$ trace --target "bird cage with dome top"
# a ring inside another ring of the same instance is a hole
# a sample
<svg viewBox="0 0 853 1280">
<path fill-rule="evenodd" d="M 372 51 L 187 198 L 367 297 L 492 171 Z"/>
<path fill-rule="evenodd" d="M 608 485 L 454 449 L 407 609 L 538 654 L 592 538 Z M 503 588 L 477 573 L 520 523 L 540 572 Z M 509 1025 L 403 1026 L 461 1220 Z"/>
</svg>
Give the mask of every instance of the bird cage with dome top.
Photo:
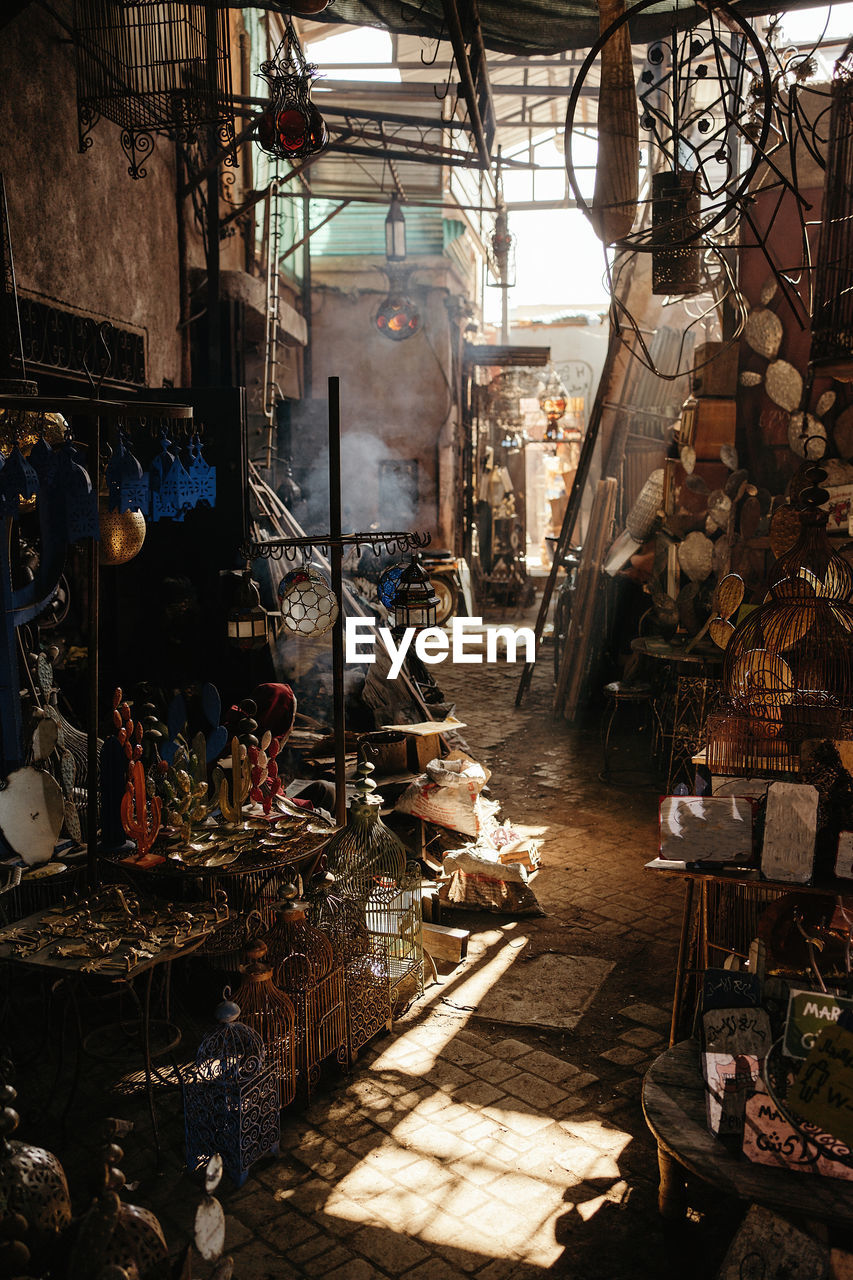
<svg viewBox="0 0 853 1280">
<path fill-rule="evenodd" d="M 222 1002 L 215 1011 L 217 1025 L 201 1042 L 193 1065 L 183 1083 L 187 1166 L 191 1173 L 202 1168 L 214 1154 L 220 1153 L 226 1171 L 238 1187 L 245 1183 L 250 1166 L 264 1155 L 278 1154 L 280 1137 L 279 1094 L 276 1072 L 258 1032 L 239 1020 L 241 1009 L 230 997 L 230 988 L 225 988 Z"/>
<path fill-rule="evenodd" d="M 333 1056 L 341 1065 L 347 1062 L 347 1037 L 343 966 L 326 934 L 307 920 L 307 903 L 290 899 L 276 905 L 276 918 L 265 938 L 273 966 L 275 984 L 287 993 L 293 1003 L 296 1015 L 296 1053 L 299 1072 L 309 1096 L 318 1081 L 323 1062 Z"/>
<path fill-rule="evenodd" d="M 829 497 L 820 484 L 827 474 L 818 464 L 810 463 L 802 476 L 808 485 L 799 494 L 801 531 L 794 545 L 779 557 L 773 568 L 766 598 L 735 629 L 726 647 L 722 676 L 723 705 L 708 721 L 708 765 L 713 773 L 735 775 L 762 773 L 795 777 L 800 773 L 800 753 L 803 742 L 818 739 L 853 739 L 853 569 L 831 548 L 826 535 L 827 514 L 820 507 Z"/>
<path fill-rule="evenodd" d="M 296 1015 L 294 1006 L 288 995 L 278 989 L 273 981 L 273 970 L 266 957 L 267 949 L 263 941 L 255 940 L 246 947 L 245 962 L 240 969 L 243 981 L 235 996 L 235 1001 L 241 1008 L 245 1022 L 260 1035 L 265 1047 L 268 1059 L 276 1075 L 280 1108 L 284 1108 L 294 1100 L 297 1080 L 296 1053 Z"/>
<path fill-rule="evenodd" d="M 391 1008 L 406 997 L 423 993 L 422 904 L 421 881 L 418 865 L 409 861 L 405 847 L 382 821 L 380 815 L 381 797 L 374 795 L 375 785 L 371 779 L 374 766 L 362 759 L 357 772 L 356 795 L 352 802 L 348 824 L 338 831 L 326 847 L 327 864 L 342 894 L 357 901 L 364 911 L 367 930 L 387 956 Z"/>
<path fill-rule="evenodd" d="M 385 1027 L 390 1026 L 391 1012 L 388 953 L 382 938 L 367 929 L 364 905 L 341 892 L 333 877 L 329 876 L 309 893 L 309 917 L 327 936 L 343 969 L 349 1058 L 353 1061 L 361 1048 Z"/>
</svg>

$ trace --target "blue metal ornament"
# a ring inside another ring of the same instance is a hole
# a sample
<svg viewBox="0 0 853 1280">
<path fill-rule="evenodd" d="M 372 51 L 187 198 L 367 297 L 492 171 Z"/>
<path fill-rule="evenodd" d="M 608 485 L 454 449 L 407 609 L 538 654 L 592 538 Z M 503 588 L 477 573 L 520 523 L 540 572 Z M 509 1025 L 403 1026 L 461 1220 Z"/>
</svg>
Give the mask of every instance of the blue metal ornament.
<svg viewBox="0 0 853 1280">
<path fill-rule="evenodd" d="M 0 470 L 0 514 L 17 514 L 21 509 L 22 505 L 37 495 L 39 488 L 38 478 L 35 471 L 23 454 L 17 442 Z"/>
<path fill-rule="evenodd" d="M 107 484 L 109 510 L 121 513 L 129 511 L 140 511 L 143 515 L 148 516 L 150 507 L 150 478 L 143 470 L 141 465 L 129 448 L 126 435 L 120 431 L 118 443 L 105 469 L 105 479 Z"/>
<path fill-rule="evenodd" d="M 192 438 L 185 452 L 186 471 L 190 481 L 193 508 L 201 503 L 214 508 L 216 501 L 216 468 L 209 465 L 204 456 L 200 436 L 196 433 Z"/>
<path fill-rule="evenodd" d="M 263 1155 L 278 1154 L 280 1135 L 278 1083 L 274 1066 L 267 1063 L 264 1045 L 258 1033 L 239 1020 L 240 1009 L 230 998 L 230 989 L 226 988 L 216 1012 L 217 1025 L 200 1044 L 194 1065 L 183 1082 L 187 1167 L 191 1172 L 202 1168 L 213 1154 L 220 1153 L 226 1171 L 238 1188 L 245 1182 L 250 1166 Z"/>
<path fill-rule="evenodd" d="M 385 569 L 380 576 L 377 589 L 380 602 L 388 609 L 393 608 L 400 578 L 405 568 L 407 567 L 405 563 L 398 563 Z"/>
<path fill-rule="evenodd" d="M 86 469 L 80 464 L 73 442 L 68 438 L 58 451 L 58 464 L 47 495 L 49 502 L 56 502 L 62 509 L 64 532 L 68 543 L 90 537 L 98 541 L 99 529 L 97 493 Z"/>
<path fill-rule="evenodd" d="M 160 452 L 152 462 L 150 472 L 150 518 L 155 521 L 165 518 L 182 521 L 186 512 L 194 505 L 192 501 L 192 483 L 176 453 L 169 451 L 171 441 L 163 430 L 159 436 Z"/>
</svg>

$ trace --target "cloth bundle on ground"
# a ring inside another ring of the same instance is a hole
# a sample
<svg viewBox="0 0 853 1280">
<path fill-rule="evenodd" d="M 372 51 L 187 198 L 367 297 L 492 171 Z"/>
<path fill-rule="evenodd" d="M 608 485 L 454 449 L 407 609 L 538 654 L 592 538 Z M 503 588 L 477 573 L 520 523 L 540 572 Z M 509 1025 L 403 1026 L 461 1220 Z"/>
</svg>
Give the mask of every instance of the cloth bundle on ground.
<svg viewBox="0 0 853 1280">
<path fill-rule="evenodd" d="M 482 796 L 481 792 L 490 777 L 490 772 L 461 751 L 453 751 L 444 760 L 436 759 L 427 764 L 425 773 L 420 775 L 406 790 L 396 804 L 395 809 L 476 838 L 496 826 L 497 803 Z"/>
</svg>

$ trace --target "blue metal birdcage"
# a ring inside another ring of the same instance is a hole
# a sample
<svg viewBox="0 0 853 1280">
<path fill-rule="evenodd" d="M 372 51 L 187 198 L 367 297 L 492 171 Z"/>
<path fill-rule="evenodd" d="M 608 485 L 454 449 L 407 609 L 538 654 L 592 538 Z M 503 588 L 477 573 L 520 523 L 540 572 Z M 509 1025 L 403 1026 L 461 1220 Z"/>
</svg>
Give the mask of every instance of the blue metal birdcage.
<svg viewBox="0 0 853 1280">
<path fill-rule="evenodd" d="M 183 1083 L 187 1166 L 191 1172 L 201 1168 L 217 1152 L 221 1155 L 225 1170 L 238 1187 L 245 1182 L 250 1166 L 263 1155 L 278 1154 L 280 1134 L 278 1086 L 274 1065 L 268 1064 L 263 1042 L 257 1032 L 239 1021 L 240 1007 L 230 999 L 230 989 L 226 987 L 223 1001 L 216 1009 L 217 1026 L 201 1041 L 194 1064 Z"/>
</svg>

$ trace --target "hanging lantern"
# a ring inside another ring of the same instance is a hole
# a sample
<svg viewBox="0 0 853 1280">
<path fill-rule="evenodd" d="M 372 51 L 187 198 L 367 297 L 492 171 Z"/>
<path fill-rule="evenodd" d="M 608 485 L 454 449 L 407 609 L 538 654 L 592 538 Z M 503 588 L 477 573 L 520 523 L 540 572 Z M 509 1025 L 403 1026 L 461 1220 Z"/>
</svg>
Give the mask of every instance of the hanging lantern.
<svg viewBox="0 0 853 1280">
<path fill-rule="evenodd" d="M 489 241 L 488 262 L 489 271 L 493 278 L 492 287 L 507 289 L 512 288 L 516 282 L 516 237 L 509 231 L 507 211 L 501 199 L 497 207 L 495 227 Z"/>
<path fill-rule="evenodd" d="M 270 88 L 270 101 L 258 120 L 257 129 L 258 143 L 262 150 L 278 159 L 295 160 L 318 154 L 328 145 L 328 131 L 320 113 L 311 101 L 310 92 L 317 68 L 307 62 L 290 18 L 286 18 L 284 37 L 273 58 L 260 66 L 260 73 Z"/>
<path fill-rule="evenodd" d="M 849 54 L 836 63 L 833 82 L 820 240 L 815 278 L 810 361 L 816 372 L 844 380 L 853 380 L 853 57 Z"/>
<path fill-rule="evenodd" d="M 58 1159 L 50 1152 L 12 1138 L 19 1122 L 19 1115 L 14 1109 L 16 1091 L 6 1078 L 4 1067 L 0 1076 L 0 1093 L 4 1099 L 0 1113 L 0 1203 L 3 1207 L 3 1218 L 18 1214 L 26 1221 L 23 1240 L 31 1256 L 33 1266 L 40 1269 L 62 1260 L 63 1239 L 72 1221 L 71 1202 L 64 1170 Z"/>
<path fill-rule="evenodd" d="M 288 630 L 304 638 L 321 636 L 331 629 L 339 615 L 339 606 L 328 580 L 319 570 L 312 566 L 305 566 L 286 574 L 280 583 L 278 592 L 281 604 L 281 612 L 283 623 Z"/>
<path fill-rule="evenodd" d="M 99 523 L 100 527 L 99 550 L 99 560 L 102 565 L 115 566 L 126 564 L 136 556 L 141 549 L 146 535 L 146 521 L 142 512 L 129 510 L 125 511 L 111 510 L 108 498 L 102 497 L 99 503 Z"/>
<path fill-rule="evenodd" d="M 386 259 L 390 262 L 403 262 L 406 257 L 406 225 L 403 213 L 397 194 L 392 195 L 390 209 L 385 221 L 385 231 Z"/>
<path fill-rule="evenodd" d="M 239 1020 L 240 1007 L 230 999 L 230 989 L 226 988 L 215 1014 L 218 1024 L 202 1041 L 197 1052 L 194 1066 L 183 1086 L 187 1167 L 191 1173 L 203 1167 L 216 1152 L 220 1153 L 226 1171 L 237 1186 L 242 1186 L 253 1163 L 267 1154 L 278 1155 L 280 1132 L 278 1084 L 274 1067 L 268 1059 L 261 1034 Z"/>
<path fill-rule="evenodd" d="M 562 439 L 562 430 L 559 424 L 566 412 L 568 404 L 568 394 L 556 370 L 552 369 L 547 383 L 539 398 L 539 404 L 541 409 L 546 416 L 547 422 L 544 434 L 545 440 L 553 441 Z"/>
<path fill-rule="evenodd" d="M 437 609 L 439 601 L 429 577 L 413 555 L 410 564 L 405 567 L 400 575 L 393 601 L 394 630 L 402 630 L 409 627 L 421 630 L 435 626 Z"/>
<path fill-rule="evenodd" d="M 242 576 L 236 600 L 227 617 L 227 636 L 230 643 L 243 650 L 261 649 L 268 643 L 269 637 L 268 615 L 261 604 L 259 588 L 251 575 L 251 570 L 247 567 Z"/>
<path fill-rule="evenodd" d="M 656 295 L 695 295 L 703 290 L 702 265 L 700 175 L 695 171 L 680 170 L 675 172 L 657 172 L 652 177 L 652 293 Z"/>
<path fill-rule="evenodd" d="M 260 1036 L 265 1048 L 268 1062 L 272 1068 L 277 1081 L 279 1106 L 283 1108 L 292 1102 L 296 1092 L 295 1031 L 295 1008 L 289 997 L 274 985 L 272 968 L 266 959 L 267 948 L 264 942 L 256 940 L 245 949 L 245 963 L 239 968 L 243 981 L 234 998 L 234 1002 L 242 1012 L 244 1022 Z"/>
<path fill-rule="evenodd" d="M 388 566 L 381 574 L 377 586 L 377 594 L 380 601 L 387 610 L 393 608 L 394 600 L 401 575 L 407 566 L 405 562 Z"/>
<path fill-rule="evenodd" d="M 402 293 L 390 293 L 381 302 L 375 318 L 375 325 L 383 335 L 395 341 L 401 341 L 411 337 L 419 330 L 421 321 L 418 309 L 409 297 Z"/>
</svg>

